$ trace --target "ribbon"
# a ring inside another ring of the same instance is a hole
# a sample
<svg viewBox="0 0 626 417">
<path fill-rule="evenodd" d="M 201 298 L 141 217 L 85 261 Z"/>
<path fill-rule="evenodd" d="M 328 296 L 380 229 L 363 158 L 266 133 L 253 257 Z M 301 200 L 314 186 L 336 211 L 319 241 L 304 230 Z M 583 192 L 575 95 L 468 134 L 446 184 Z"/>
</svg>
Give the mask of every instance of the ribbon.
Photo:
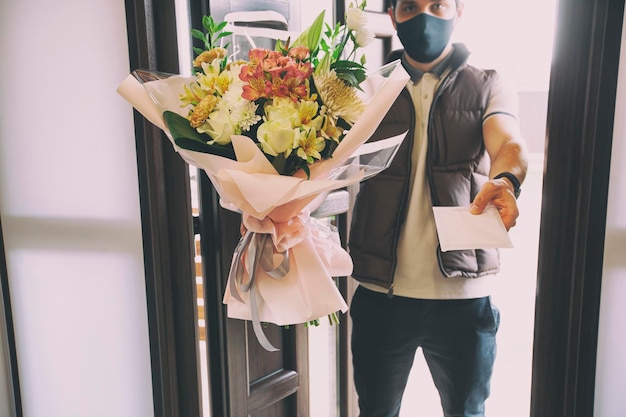
<svg viewBox="0 0 626 417">
<path fill-rule="evenodd" d="M 249 292 L 252 323 L 255 334 L 260 344 L 268 351 L 279 351 L 270 342 L 264 334 L 259 317 L 257 296 L 256 279 L 257 268 L 260 266 L 264 272 L 274 279 L 279 280 L 285 277 L 289 271 L 289 251 L 276 252 L 270 234 L 252 232 L 248 230 L 240 240 L 234 252 L 231 268 L 229 273 L 230 289 L 231 294 L 234 298 L 243 303 L 239 290 L 243 293 Z M 283 260 L 274 268 L 274 257 L 277 253 Z M 249 279 L 244 283 L 245 269 L 247 268 Z M 243 254 L 246 254 L 245 260 L 246 268 L 244 269 Z"/>
</svg>

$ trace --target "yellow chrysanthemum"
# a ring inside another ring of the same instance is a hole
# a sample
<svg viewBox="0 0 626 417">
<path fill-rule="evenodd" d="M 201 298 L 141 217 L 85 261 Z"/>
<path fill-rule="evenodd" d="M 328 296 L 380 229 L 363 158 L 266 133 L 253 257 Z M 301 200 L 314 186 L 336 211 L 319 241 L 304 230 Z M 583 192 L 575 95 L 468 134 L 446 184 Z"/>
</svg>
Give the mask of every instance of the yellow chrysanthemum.
<svg viewBox="0 0 626 417">
<path fill-rule="evenodd" d="M 206 120 L 215 107 L 218 101 L 216 97 L 212 95 L 208 95 L 201 100 L 195 108 L 191 111 L 189 119 L 191 127 L 197 128 L 201 126 Z"/>
<path fill-rule="evenodd" d="M 365 107 L 363 102 L 357 95 L 355 89 L 345 84 L 342 80 L 338 78 L 334 70 L 313 77 L 320 97 L 326 109 L 326 113 L 334 123 L 339 117 L 352 125 L 362 113 Z"/>
<path fill-rule="evenodd" d="M 203 52 L 194 59 L 193 63 L 193 67 L 198 68 L 202 66 L 202 63 L 210 63 L 216 59 L 221 59 L 225 57 L 227 53 L 226 49 L 219 47 L 217 47 L 210 50 Z"/>
</svg>

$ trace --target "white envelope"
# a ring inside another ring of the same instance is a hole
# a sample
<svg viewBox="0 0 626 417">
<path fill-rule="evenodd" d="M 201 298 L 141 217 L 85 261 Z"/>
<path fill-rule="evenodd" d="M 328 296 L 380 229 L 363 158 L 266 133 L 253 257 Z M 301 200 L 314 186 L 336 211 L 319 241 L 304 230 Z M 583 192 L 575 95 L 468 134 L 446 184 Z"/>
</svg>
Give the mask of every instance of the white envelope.
<svg viewBox="0 0 626 417">
<path fill-rule="evenodd" d="M 455 250 L 501 248 L 512 248 L 513 246 L 507 231 L 497 210 L 494 206 L 489 206 L 479 215 L 470 214 L 470 207 L 433 207 L 434 215 L 441 248 L 443 252 Z"/>
</svg>

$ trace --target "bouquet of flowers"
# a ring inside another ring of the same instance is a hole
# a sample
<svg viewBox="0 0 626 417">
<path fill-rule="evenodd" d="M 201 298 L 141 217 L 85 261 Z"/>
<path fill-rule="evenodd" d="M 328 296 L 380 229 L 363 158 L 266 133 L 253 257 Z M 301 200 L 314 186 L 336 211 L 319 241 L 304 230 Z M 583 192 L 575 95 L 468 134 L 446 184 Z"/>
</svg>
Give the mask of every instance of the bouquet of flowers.
<svg viewBox="0 0 626 417">
<path fill-rule="evenodd" d="M 335 317 L 337 311 L 347 312 L 347 306 L 331 277 L 351 275 L 353 262 L 341 246 L 336 232 L 312 218 L 309 214 L 329 192 L 365 180 L 388 166 L 404 135 L 370 143 L 366 143 L 408 80 L 408 76 L 397 61 L 369 74 L 365 71 L 363 58 L 357 59 L 357 50 L 374 37 L 366 27 L 363 1 L 347 8 L 345 25 L 327 26 L 323 13 L 295 40 L 277 41 L 275 50 L 253 48 L 248 53 L 248 60 L 233 60 L 224 43 L 232 33 L 224 30 L 226 22 L 216 23 L 210 16 L 203 19 L 204 32 L 193 30 L 191 35 L 203 41 L 205 49 L 195 49 L 194 76 L 188 77 L 136 70 L 123 81 L 117 91 L 149 120 L 165 132 L 176 150 L 187 162 L 204 170 L 219 193 L 223 207 L 241 212 L 246 231 L 235 251 L 224 299 L 229 317 L 252 321 L 258 340 L 267 350 L 275 350 L 263 334 L 260 322 L 268 322 L 283 325 L 314 322 L 324 316 Z"/>
</svg>

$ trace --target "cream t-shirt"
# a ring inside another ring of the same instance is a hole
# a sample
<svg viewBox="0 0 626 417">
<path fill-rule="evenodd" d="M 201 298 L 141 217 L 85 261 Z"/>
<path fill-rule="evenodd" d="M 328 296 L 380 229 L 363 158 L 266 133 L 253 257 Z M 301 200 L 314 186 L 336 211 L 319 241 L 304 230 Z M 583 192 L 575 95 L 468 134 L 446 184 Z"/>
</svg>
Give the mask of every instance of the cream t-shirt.
<svg viewBox="0 0 626 417">
<path fill-rule="evenodd" d="M 492 275 L 476 278 L 453 277 L 449 278 L 444 277 L 439 268 L 436 252 L 438 243 L 426 170 L 428 115 L 436 89 L 445 74 L 440 78 L 434 73 L 425 73 L 417 83 L 409 81 L 407 88 L 411 95 L 419 123 L 415 128 L 412 158 L 412 171 L 408 213 L 401 232 L 398 247 L 398 262 L 394 280 L 393 295 L 424 299 L 465 299 L 483 297 L 490 294 L 491 281 L 496 277 Z M 495 86 L 482 122 L 495 113 L 502 113 L 517 117 L 518 111 L 518 98 L 514 90 L 500 80 Z M 388 293 L 387 289 L 368 283 L 362 283 L 367 289 Z"/>
</svg>

